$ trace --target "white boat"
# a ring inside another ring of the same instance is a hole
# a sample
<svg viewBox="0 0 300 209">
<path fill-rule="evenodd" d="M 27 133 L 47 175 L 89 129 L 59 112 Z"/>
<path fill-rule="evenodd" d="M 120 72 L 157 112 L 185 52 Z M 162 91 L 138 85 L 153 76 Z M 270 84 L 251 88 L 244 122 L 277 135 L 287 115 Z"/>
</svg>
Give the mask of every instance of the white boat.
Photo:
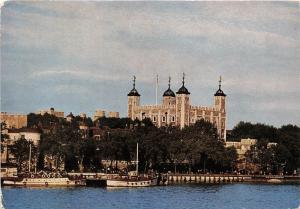
<svg viewBox="0 0 300 209">
<path fill-rule="evenodd" d="M 112 179 L 107 179 L 107 186 L 110 187 L 141 187 L 156 186 L 157 184 L 157 178 L 139 177 L 140 176 L 130 177 L 127 176 L 123 177 L 122 176 Z"/>
<path fill-rule="evenodd" d="M 148 176 L 149 175 L 139 176 L 138 173 L 138 145 L 137 143 L 136 164 L 136 170 L 135 172 L 131 172 L 127 175 L 122 175 L 110 178 L 106 180 L 107 187 L 146 187 L 153 186 L 157 185 L 157 179 L 156 177 Z"/>
<path fill-rule="evenodd" d="M 6 179 L 3 181 L 3 185 L 6 186 L 50 186 L 81 186 L 85 185 L 84 181 L 80 180 L 71 180 L 67 177 L 63 177 L 45 178 L 40 178 L 36 177 L 32 178 L 31 177 L 29 178 L 20 178 Z"/>
</svg>

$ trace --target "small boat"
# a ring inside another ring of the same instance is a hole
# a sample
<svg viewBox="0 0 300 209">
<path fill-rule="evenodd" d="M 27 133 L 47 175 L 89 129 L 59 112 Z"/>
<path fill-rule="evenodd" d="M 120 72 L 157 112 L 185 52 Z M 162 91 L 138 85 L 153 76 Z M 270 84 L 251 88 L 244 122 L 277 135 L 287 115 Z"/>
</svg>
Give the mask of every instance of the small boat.
<svg viewBox="0 0 300 209">
<path fill-rule="evenodd" d="M 50 186 L 83 186 L 85 185 L 84 181 L 80 180 L 71 180 L 67 177 L 49 178 L 24 178 L 16 177 L 18 178 L 10 179 L 6 179 L 3 181 L 3 185 L 6 186 Z"/>
<path fill-rule="evenodd" d="M 127 175 L 123 176 L 119 176 L 111 179 L 107 179 L 107 186 L 110 187 L 141 187 L 156 186 L 157 184 L 157 178 L 155 177 L 151 177 L 135 176 L 131 176 Z"/>
<path fill-rule="evenodd" d="M 268 179 L 267 182 L 270 183 L 282 183 L 282 181 L 283 180 L 279 179 L 271 178 L 273 179 Z"/>
<path fill-rule="evenodd" d="M 48 174 L 44 172 L 40 172 L 39 174 L 34 174 L 15 177 L 8 177 L 4 179 L 3 178 L 2 184 L 5 186 L 83 186 L 85 185 L 85 181 L 81 179 L 68 179 L 70 178 L 66 176 L 62 176 L 59 174 Z"/>
<path fill-rule="evenodd" d="M 136 171 L 130 172 L 126 175 L 121 175 L 112 177 L 106 180 L 107 187 L 146 187 L 153 186 L 157 185 L 157 178 L 154 176 L 145 175 L 141 176 L 138 175 L 138 143 L 137 146 L 137 152 L 136 156 L 137 160 L 136 161 Z"/>
</svg>

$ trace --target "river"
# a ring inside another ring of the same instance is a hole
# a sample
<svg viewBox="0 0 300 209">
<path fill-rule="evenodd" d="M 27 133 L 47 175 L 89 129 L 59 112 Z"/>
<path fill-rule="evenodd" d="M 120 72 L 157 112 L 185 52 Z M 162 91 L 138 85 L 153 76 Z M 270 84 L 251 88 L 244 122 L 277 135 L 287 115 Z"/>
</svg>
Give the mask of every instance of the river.
<svg viewBox="0 0 300 209">
<path fill-rule="evenodd" d="M 176 185 L 142 188 L 100 188 L 92 187 L 70 188 L 20 188 L 6 187 L 2 188 L 3 202 L 6 209 L 91 209 L 100 208 L 107 209 L 111 208 L 118 209 L 214 209 L 298 209 L 300 204 L 300 185 L 278 185 L 238 183 L 236 184 L 212 185 Z"/>
</svg>

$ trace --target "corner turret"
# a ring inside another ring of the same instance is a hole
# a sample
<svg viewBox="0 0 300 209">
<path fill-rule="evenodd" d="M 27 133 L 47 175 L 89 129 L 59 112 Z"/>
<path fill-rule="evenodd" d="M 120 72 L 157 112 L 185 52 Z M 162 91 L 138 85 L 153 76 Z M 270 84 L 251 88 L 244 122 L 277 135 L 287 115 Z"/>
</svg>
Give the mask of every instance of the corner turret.
<svg viewBox="0 0 300 209">
<path fill-rule="evenodd" d="M 133 87 L 131 91 L 129 92 L 127 96 L 128 96 L 128 118 L 132 118 L 130 119 L 134 120 L 134 111 L 136 107 L 140 105 L 140 95 L 136 89 L 135 86 L 136 77 L 134 75 L 133 80 Z"/>
</svg>

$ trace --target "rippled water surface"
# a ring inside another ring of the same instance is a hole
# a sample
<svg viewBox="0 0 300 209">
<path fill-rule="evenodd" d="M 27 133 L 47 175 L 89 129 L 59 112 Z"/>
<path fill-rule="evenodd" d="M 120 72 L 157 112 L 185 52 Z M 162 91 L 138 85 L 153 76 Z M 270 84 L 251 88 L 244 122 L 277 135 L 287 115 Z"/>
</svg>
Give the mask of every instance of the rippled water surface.
<svg viewBox="0 0 300 209">
<path fill-rule="evenodd" d="M 3 187 L 2 191 L 5 209 L 84 209 L 101 208 L 106 209 L 110 208 L 121 209 L 198 209 L 208 209 L 212 208 L 225 209 L 245 208 L 246 209 L 271 209 L 298 208 L 300 204 L 300 185 L 268 185 L 246 184 L 229 184 L 227 185 L 181 185 L 161 187 L 141 188 L 119 188 L 115 189 L 82 187 L 83 188 L 15 188 Z"/>
</svg>

